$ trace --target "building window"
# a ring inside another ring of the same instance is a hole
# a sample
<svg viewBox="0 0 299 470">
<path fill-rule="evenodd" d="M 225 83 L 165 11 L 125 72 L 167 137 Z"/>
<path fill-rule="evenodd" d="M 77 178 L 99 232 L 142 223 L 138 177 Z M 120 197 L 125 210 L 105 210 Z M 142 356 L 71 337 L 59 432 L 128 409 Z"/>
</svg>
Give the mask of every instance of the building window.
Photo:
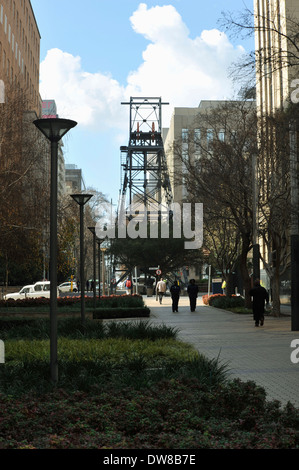
<svg viewBox="0 0 299 470">
<path fill-rule="evenodd" d="M 213 130 L 211 129 L 207 129 L 207 144 L 210 144 L 213 140 Z"/>
<path fill-rule="evenodd" d="M 194 144 L 194 150 L 195 158 L 198 158 L 200 155 L 200 148 L 201 130 L 199 129 L 194 129 L 194 134 L 193 138 Z"/>
<path fill-rule="evenodd" d="M 224 142 L 225 138 L 225 134 L 224 130 L 220 130 L 218 134 L 218 137 L 220 141 Z"/>
<path fill-rule="evenodd" d="M 188 142 L 188 129 L 182 129 L 182 141 L 184 142 Z"/>
</svg>

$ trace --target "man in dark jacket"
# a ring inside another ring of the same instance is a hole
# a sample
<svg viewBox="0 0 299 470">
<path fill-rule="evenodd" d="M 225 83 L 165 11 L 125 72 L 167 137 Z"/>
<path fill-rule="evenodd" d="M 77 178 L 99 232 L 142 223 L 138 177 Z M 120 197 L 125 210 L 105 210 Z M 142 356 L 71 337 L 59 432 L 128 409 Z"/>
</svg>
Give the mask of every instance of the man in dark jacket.
<svg viewBox="0 0 299 470">
<path fill-rule="evenodd" d="M 196 307 L 196 301 L 198 293 L 199 290 L 197 285 L 195 284 L 195 280 L 193 279 L 191 279 L 189 284 L 187 288 L 188 296 L 189 294 L 190 308 L 191 312 L 194 312 Z"/>
<path fill-rule="evenodd" d="M 254 287 L 249 291 L 249 294 L 253 299 L 252 305 L 254 321 L 255 321 L 255 326 L 258 327 L 260 323 L 262 327 L 264 323 L 264 314 L 265 300 L 267 304 L 269 301 L 269 295 L 265 288 L 260 285 L 260 281 L 256 280 L 254 283 Z"/>
<path fill-rule="evenodd" d="M 174 312 L 178 312 L 178 305 L 180 294 L 180 287 L 177 281 L 176 280 L 172 286 L 171 285 L 170 291 L 172 299 L 172 311 Z"/>
</svg>

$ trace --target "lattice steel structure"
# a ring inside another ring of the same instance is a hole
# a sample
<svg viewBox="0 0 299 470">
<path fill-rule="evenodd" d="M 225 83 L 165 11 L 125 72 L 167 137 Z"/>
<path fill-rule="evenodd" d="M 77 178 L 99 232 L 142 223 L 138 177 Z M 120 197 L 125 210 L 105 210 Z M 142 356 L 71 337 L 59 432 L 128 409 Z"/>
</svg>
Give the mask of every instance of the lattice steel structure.
<svg viewBox="0 0 299 470">
<path fill-rule="evenodd" d="M 130 125 L 128 146 L 121 146 L 121 164 L 122 170 L 121 191 L 121 195 L 131 207 L 137 205 L 142 205 L 146 207 L 160 205 L 170 206 L 172 199 L 172 193 L 167 164 L 162 137 L 162 106 L 169 103 L 162 103 L 161 98 L 139 97 L 131 97 L 129 102 L 122 102 L 121 104 L 129 105 L 130 109 Z"/>
</svg>

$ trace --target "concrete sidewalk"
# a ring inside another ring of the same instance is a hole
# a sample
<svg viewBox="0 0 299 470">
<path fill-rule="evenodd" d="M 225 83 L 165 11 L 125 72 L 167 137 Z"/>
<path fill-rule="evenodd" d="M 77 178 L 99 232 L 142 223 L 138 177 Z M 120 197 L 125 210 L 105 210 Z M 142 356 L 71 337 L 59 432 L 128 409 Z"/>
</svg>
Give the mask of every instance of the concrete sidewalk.
<svg viewBox="0 0 299 470">
<path fill-rule="evenodd" d="M 265 316 L 264 327 L 255 327 L 252 315 L 241 315 L 210 307 L 204 306 L 200 296 L 198 299 L 196 312 L 190 312 L 189 301 L 188 297 L 180 297 L 178 313 L 172 313 L 171 300 L 169 296 L 164 297 L 161 306 L 155 297 L 144 297 L 145 304 L 151 309 L 151 323 L 160 323 L 179 328 L 179 338 L 191 344 L 201 353 L 210 358 L 219 357 L 220 363 L 227 363 L 231 377 L 239 377 L 243 381 L 252 380 L 266 390 L 268 399 L 274 399 L 279 400 L 283 406 L 289 401 L 299 408 L 299 363 L 295 364 L 291 362 L 290 354 L 293 350 L 290 346 L 292 340 L 299 338 L 299 331 L 291 332 L 291 317 L 287 316 L 279 318 Z"/>
</svg>

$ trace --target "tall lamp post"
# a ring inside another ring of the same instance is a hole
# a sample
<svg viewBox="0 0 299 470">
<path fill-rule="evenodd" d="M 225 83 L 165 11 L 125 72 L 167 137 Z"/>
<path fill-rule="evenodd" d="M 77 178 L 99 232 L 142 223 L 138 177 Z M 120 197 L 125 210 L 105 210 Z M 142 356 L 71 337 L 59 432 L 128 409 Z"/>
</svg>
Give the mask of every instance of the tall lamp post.
<svg viewBox="0 0 299 470">
<path fill-rule="evenodd" d="M 102 255 L 102 267 L 103 289 L 103 294 L 104 296 L 106 292 L 106 288 L 105 284 L 106 280 L 105 265 L 105 253 L 106 249 L 104 246 L 102 249 L 101 247 Z"/>
<path fill-rule="evenodd" d="M 260 278 L 260 249 L 258 239 L 258 196 L 259 192 L 258 187 L 258 179 L 257 160 L 257 156 L 254 154 L 252 158 L 252 162 L 253 168 L 252 166 L 253 182 L 253 281 Z"/>
<path fill-rule="evenodd" d="M 50 291 L 50 365 L 52 382 L 56 383 L 58 379 L 57 341 L 57 188 L 58 166 L 58 143 L 61 139 L 69 130 L 77 125 L 77 122 L 71 120 L 58 118 L 50 118 L 46 119 L 39 119 L 32 122 L 51 143 L 51 172 L 50 195 L 50 258 L 49 269 Z"/>
<path fill-rule="evenodd" d="M 297 123 L 295 120 L 290 122 L 290 164 L 291 196 L 291 225 L 290 229 L 291 241 L 291 331 L 299 331 L 299 227 L 299 215 L 298 180 L 298 159 L 297 136 Z"/>
<path fill-rule="evenodd" d="M 90 200 L 93 195 L 91 194 L 86 194 L 81 193 L 77 194 L 72 194 L 71 197 L 79 204 L 80 208 L 80 274 L 81 296 L 81 321 L 83 325 L 85 321 L 85 288 L 84 265 L 84 205 Z"/>
<path fill-rule="evenodd" d="M 96 238 L 95 227 L 88 227 L 88 228 L 91 232 L 93 235 L 93 301 L 94 311 L 96 307 Z"/>
<path fill-rule="evenodd" d="M 103 241 L 103 240 L 96 237 L 96 242 L 98 246 L 98 266 L 99 284 L 99 300 L 100 302 L 101 290 L 101 285 L 100 287 L 101 281 L 101 244 Z"/>
</svg>

